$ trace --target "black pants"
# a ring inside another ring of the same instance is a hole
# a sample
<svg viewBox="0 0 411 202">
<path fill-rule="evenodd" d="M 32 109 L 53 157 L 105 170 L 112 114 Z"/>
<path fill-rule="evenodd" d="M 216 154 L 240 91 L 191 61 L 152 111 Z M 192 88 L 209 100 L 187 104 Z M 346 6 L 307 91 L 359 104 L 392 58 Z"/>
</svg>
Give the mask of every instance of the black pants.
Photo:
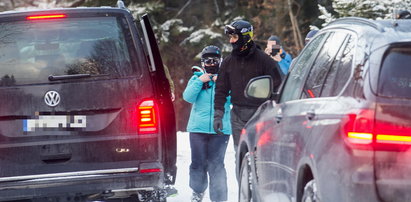
<svg viewBox="0 0 411 202">
<path fill-rule="evenodd" d="M 231 111 L 231 120 L 232 130 L 232 134 L 234 145 L 234 149 L 236 153 L 236 157 L 237 155 L 237 150 L 241 132 L 248 120 L 250 119 L 257 109 L 258 108 L 243 107 L 234 105 Z"/>
</svg>

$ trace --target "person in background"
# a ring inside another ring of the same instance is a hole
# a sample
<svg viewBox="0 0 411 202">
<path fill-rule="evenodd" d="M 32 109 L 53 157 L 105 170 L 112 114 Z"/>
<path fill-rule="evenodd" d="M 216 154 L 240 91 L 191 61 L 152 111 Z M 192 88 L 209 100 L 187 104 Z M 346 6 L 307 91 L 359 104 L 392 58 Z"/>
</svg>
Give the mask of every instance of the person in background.
<svg viewBox="0 0 411 202">
<path fill-rule="evenodd" d="M 221 133 L 221 130 L 226 130 L 226 124 L 223 123 L 227 116 L 227 111 L 225 107 L 228 95 L 231 95 L 231 101 L 233 105 L 231 112 L 232 135 L 233 139 L 235 153 L 237 149 L 242 128 L 255 112 L 260 105 L 265 101 L 263 100 L 250 100 L 245 97 L 244 92 L 246 86 L 251 79 L 258 76 L 268 75 L 272 77 L 274 90 L 280 85 L 282 78 L 281 71 L 277 63 L 266 54 L 262 50 L 258 49 L 252 38 L 253 36 L 253 27 L 248 21 L 242 20 L 237 20 L 225 26 L 225 34 L 229 37 L 229 41 L 233 48 L 231 53 L 222 62 L 219 74 L 219 78 L 216 83 L 216 88 L 214 104 L 214 129 L 217 133 Z"/>
<path fill-rule="evenodd" d="M 278 62 L 278 63 L 283 74 L 285 76 L 288 72 L 292 59 L 291 55 L 286 52 L 281 45 L 281 42 L 278 36 L 273 35 L 268 38 L 266 47 L 265 52 L 266 54 L 270 55 L 271 58 Z"/>
<path fill-rule="evenodd" d="M 194 74 L 189 81 L 186 88 L 183 93 L 183 99 L 192 104 L 192 107 L 188 123 L 187 130 L 190 136 L 191 158 L 191 162 L 189 176 L 189 185 L 193 191 L 191 202 L 201 202 L 204 195 L 204 192 L 207 188 L 209 178 L 209 194 L 212 201 L 218 202 L 227 200 L 227 179 L 224 161 L 226 150 L 231 133 L 230 114 L 230 97 L 226 95 L 225 101 L 222 107 L 224 118 L 221 120 L 224 128 L 218 135 L 213 129 L 214 113 L 214 107 L 215 83 L 218 77 L 217 74 L 219 70 L 221 60 L 221 52 L 219 48 L 215 46 L 206 46 L 201 53 L 201 67 L 193 66 L 192 69 Z"/>
<path fill-rule="evenodd" d="M 403 10 L 399 11 L 397 15 L 396 14 L 396 19 L 411 19 L 411 13 L 407 10 Z"/>
<path fill-rule="evenodd" d="M 319 30 L 312 30 L 308 32 L 305 38 L 305 46 L 311 39 L 312 38 L 313 38 Z"/>
</svg>

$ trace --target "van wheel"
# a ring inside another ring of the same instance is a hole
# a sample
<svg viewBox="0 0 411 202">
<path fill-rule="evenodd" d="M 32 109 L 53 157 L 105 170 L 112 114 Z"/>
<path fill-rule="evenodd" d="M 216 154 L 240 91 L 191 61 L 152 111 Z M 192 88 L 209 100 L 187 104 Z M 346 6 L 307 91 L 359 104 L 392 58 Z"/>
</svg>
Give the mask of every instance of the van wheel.
<svg viewBox="0 0 411 202">
<path fill-rule="evenodd" d="M 167 196 L 165 191 L 163 190 L 156 190 L 154 191 L 140 191 L 135 197 L 135 201 L 133 202 L 167 202 Z"/>
<path fill-rule="evenodd" d="M 252 202 L 253 200 L 253 194 L 252 190 L 253 190 L 252 184 L 251 163 L 250 156 L 248 152 L 247 152 L 243 158 L 241 166 L 239 178 L 240 178 L 239 189 L 239 202 Z"/>
<path fill-rule="evenodd" d="M 319 195 L 319 194 L 315 180 L 314 179 L 310 181 L 305 185 L 302 200 L 302 202 L 320 202 Z"/>
</svg>

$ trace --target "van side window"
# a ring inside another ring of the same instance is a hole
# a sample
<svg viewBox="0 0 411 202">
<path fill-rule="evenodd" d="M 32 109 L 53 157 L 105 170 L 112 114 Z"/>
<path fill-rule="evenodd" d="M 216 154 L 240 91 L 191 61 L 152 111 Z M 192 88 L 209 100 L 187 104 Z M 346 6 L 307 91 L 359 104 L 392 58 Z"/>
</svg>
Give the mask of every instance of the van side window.
<svg viewBox="0 0 411 202">
<path fill-rule="evenodd" d="M 353 55 L 354 56 L 355 39 L 352 35 L 346 40 L 347 42 L 343 50 L 340 50 L 340 52 L 335 59 L 328 74 L 327 78 L 325 82 L 324 87 L 321 94 L 321 97 L 336 96 L 339 94 L 349 79 L 351 74 L 352 66 Z"/>
<path fill-rule="evenodd" d="M 333 32 L 327 40 L 321 50 L 317 57 L 309 74 L 303 90 L 302 98 L 312 98 L 319 97 L 321 93 L 322 88 L 323 88 L 326 77 L 330 69 L 331 64 L 332 64 L 337 53 L 340 49 L 347 35 L 346 33 L 342 32 Z"/>
<path fill-rule="evenodd" d="M 325 33 L 313 38 L 311 43 L 306 47 L 305 47 L 303 52 L 295 59 L 297 60 L 295 63 L 291 68 L 292 68 L 287 79 L 281 94 L 280 103 L 292 100 L 299 99 L 301 92 L 301 86 L 310 68 L 310 66 L 316 54 L 321 48 L 322 42 L 328 37 L 328 33 Z"/>
</svg>

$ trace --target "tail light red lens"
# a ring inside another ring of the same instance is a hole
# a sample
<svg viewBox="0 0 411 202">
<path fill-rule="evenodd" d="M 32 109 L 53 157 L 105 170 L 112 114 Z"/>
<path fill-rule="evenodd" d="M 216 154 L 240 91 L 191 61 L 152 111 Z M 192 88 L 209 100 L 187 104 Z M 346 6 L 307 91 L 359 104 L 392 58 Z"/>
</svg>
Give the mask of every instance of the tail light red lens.
<svg viewBox="0 0 411 202">
<path fill-rule="evenodd" d="M 358 149 L 389 150 L 400 150 L 409 149 L 411 145 L 411 127 L 404 124 L 385 121 L 380 120 L 376 119 L 374 110 L 360 110 L 359 113 L 351 114 L 348 115 L 348 120 L 344 127 L 345 131 L 345 140 L 346 144 L 352 148 Z"/>
<path fill-rule="evenodd" d="M 373 110 L 362 110 L 357 113 L 353 113 L 348 115 L 348 120 L 345 125 L 344 129 L 344 133 L 345 137 L 344 139 L 347 145 L 353 148 L 368 149 L 372 149 L 372 145 L 374 137 L 373 134 L 374 124 L 374 120 L 375 114 Z"/>
<path fill-rule="evenodd" d="M 138 131 L 140 134 L 157 133 L 158 131 L 158 125 L 156 113 L 157 108 L 155 104 L 154 100 L 144 100 L 138 107 L 138 114 L 137 112 L 138 120 Z"/>
<path fill-rule="evenodd" d="M 406 123 L 401 124 L 400 122 L 395 123 L 379 121 L 376 122 L 375 131 L 376 136 L 375 138 L 375 142 L 380 145 L 384 145 L 391 146 L 398 145 L 394 147 L 402 147 L 402 148 L 411 146 L 411 127 Z"/>
<path fill-rule="evenodd" d="M 64 14 L 53 14 L 49 15 L 39 15 L 27 16 L 26 19 L 29 20 L 38 20 L 53 19 L 65 18 L 68 17 Z"/>
</svg>

